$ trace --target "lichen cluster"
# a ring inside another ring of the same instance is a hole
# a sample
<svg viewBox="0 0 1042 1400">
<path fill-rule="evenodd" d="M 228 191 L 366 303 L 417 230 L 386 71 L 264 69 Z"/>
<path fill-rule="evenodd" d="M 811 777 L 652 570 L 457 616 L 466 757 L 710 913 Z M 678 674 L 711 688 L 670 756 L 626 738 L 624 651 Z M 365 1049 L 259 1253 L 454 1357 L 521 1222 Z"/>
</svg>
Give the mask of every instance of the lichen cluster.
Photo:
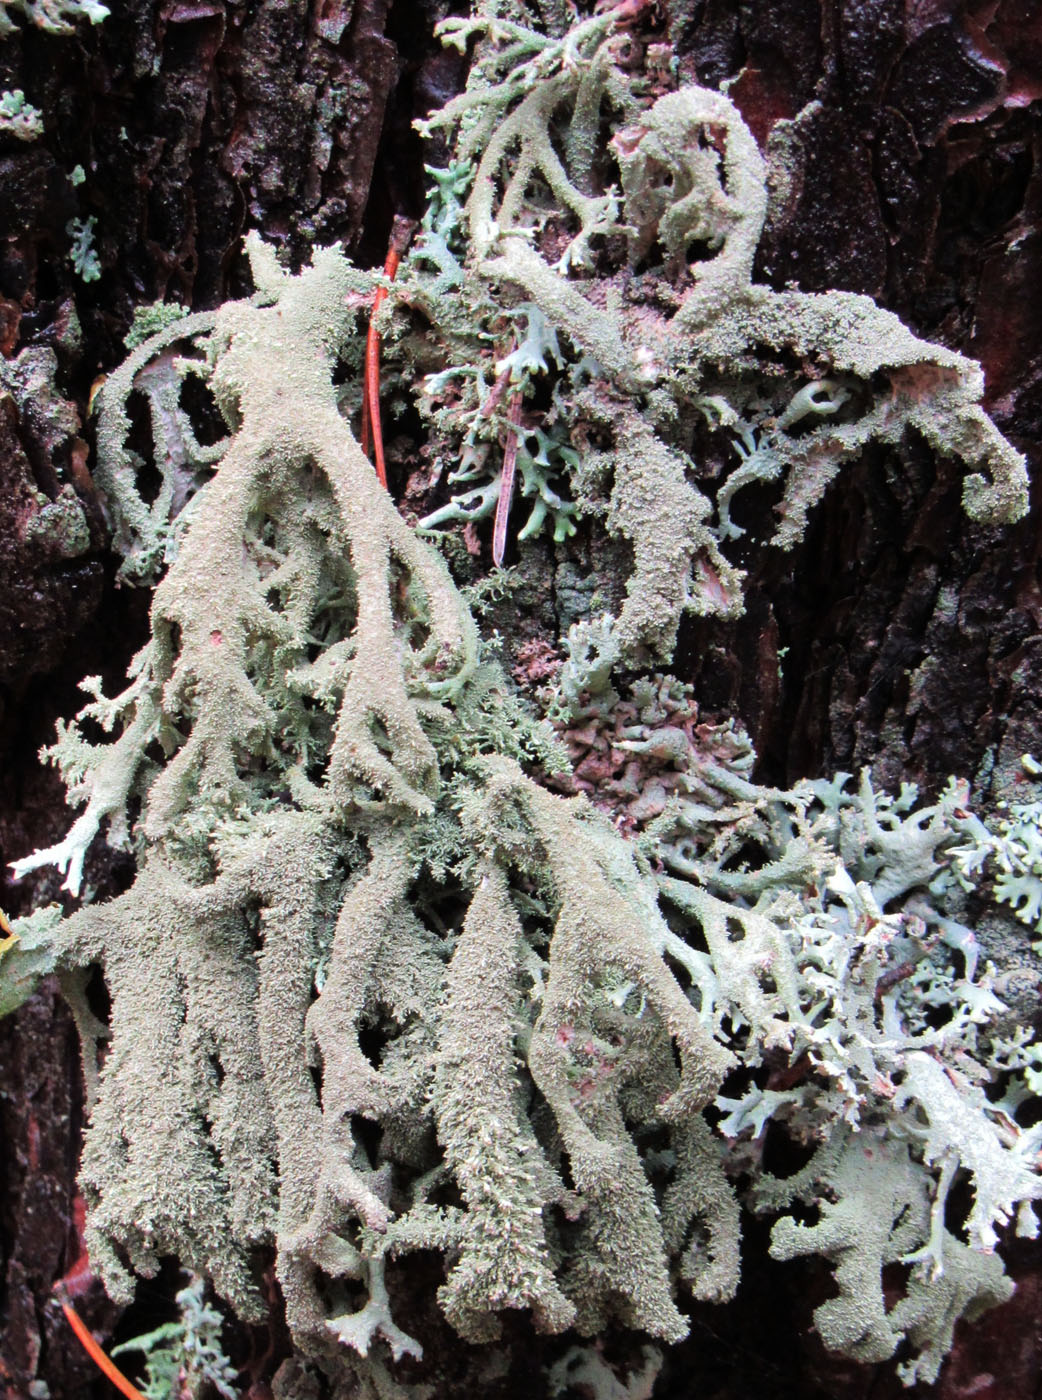
<svg viewBox="0 0 1042 1400">
<path fill-rule="evenodd" d="M 518 759 L 553 760 L 553 744 L 478 658 L 474 625 L 439 556 L 403 523 L 337 410 L 333 373 L 339 337 L 354 337 L 364 279 L 333 249 L 291 279 L 258 241 L 250 245 L 257 299 L 223 307 L 210 330 L 211 384 L 232 432 L 174 535 L 174 556 L 152 603 L 152 636 L 117 699 L 94 698 L 52 751 L 84 811 L 63 844 L 21 863 L 21 871 L 54 862 L 78 893 L 85 853 L 101 826 L 136 849 L 139 873 L 128 893 L 70 916 L 52 940 L 84 1038 L 93 1112 L 81 1172 L 92 1264 L 119 1299 L 167 1253 L 205 1275 L 244 1316 L 257 1312 L 249 1251 L 273 1237 L 290 1326 L 303 1349 L 335 1358 L 337 1340 L 365 1354 L 377 1335 L 398 1355 L 420 1351 L 391 1318 L 383 1282 L 384 1256 L 435 1243 L 454 1258 L 441 1303 L 466 1337 L 490 1337 L 502 1307 L 530 1307 L 547 1327 L 595 1330 L 613 1315 L 675 1339 L 686 1327 L 672 1300 L 663 1225 L 634 1140 L 640 1124 L 673 1124 L 689 1173 L 720 1177 L 705 1130 L 692 1125 L 731 1064 L 658 954 L 667 931 L 635 854 L 586 805 L 548 794 L 525 775 Z M 102 965 L 112 1001 L 111 1035 L 87 1011 L 79 968 Z M 141 519 L 130 478 L 111 477 L 127 518 Z M 90 744 L 81 727 L 88 719 L 117 734 L 110 744 Z M 685 1191 L 685 1221 L 698 1214 L 702 1192 Z M 176 328 L 147 343 L 158 358 Z"/>
<path fill-rule="evenodd" d="M 974 823 L 968 842 L 955 853 L 958 872 L 969 886 L 986 874 L 990 878 L 994 899 L 1009 906 L 1018 920 L 1042 936 L 1042 803 L 1034 794 L 1031 800 L 1011 803 L 1002 801 L 990 827 L 978 821 Z M 1042 768 L 1032 755 L 1023 755 L 1023 777 L 1035 783 L 1042 774 Z M 1032 945 L 1036 952 L 1042 951 L 1042 942 L 1037 939 Z"/>
<path fill-rule="evenodd" d="M 74 32 L 76 22 L 85 17 L 93 25 L 97 25 L 109 15 L 109 9 L 97 0 L 0 0 L 0 40 L 14 32 L 17 27 L 12 17 L 12 12 L 18 12 L 35 27 L 51 34 L 68 35 Z"/>
<path fill-rule="evenodd" d="M 504 18 L 445 22 L 446 38 L 478 41 L 468 90 L 433 121 L 459 134 L 385 332 L 390 367 L 429 365 L 419 403 L 442 450 L 494 464 L 506 396 L 539 392 L 543 422 L 522 421 L 531 494 L 562 522 L 584 510 L 633 543 L 634 570 L 621 614 L 575 628 L 540 721 L 481 647 L 473 618 L 434 544 L 406 525 L 356 443 L 341 380 L 359 366 L 372 279 L 330 248 L 294 277 L 256 237 L 248 241 L 255 296 L 166 326 L 138 344 L 101 393 L 97 465 L 128 576 L 156 579 L 150 637 L 115 699 L 89 678 L 90 701 L 49 750 L 82 812 L 64 841 L 18 863 L 18 873 L 55 864 L 76 896 L 96 837 L 133 850 L 138 874 L 127 892 L 61 918 L 41 910 L 0 947 L 0 1008 L 18 1004 L 44 970 L 57 969 L 80 1028 L 91 1111 L 81 1173 L 92 1265 L 119 1301 L 172 1254 L 248 1318 L 260 1313 L 259 1251 L 272 1247 L 294 1344 L 345 1395 L 403 1393 L 390 1368 L 423 1349 L 393 1305 L 397 1261 L 419 1249 L 445 1257 L 437 1305 L 467 1342 L 495 1340 L 504 1310 L 525 1310 L 541 1330 L 595 1335 L 620 1322 L 668 1343 L 685 1336 L 684 1296 L 723 1301 L 739 1284 L 739 1204 L 775 1215 L 772 1253 L 824 1255 L 839 1290 L 816 1314 L 827 1344 L 868 1361 L 906 1347 L 905 1380 L 933 1378 L 959 1315 L 972 1316 L 1008 1295 L 995 1235 L 1012 1216 L 1032 1231 L 1040 1134 L 1016 1116 L 1034 1083 L 1036 1047 L 1001 1024 L 1005 1007 L 963 912 L 982 829 L 955 782 L 933 804 L 877 792 L 868 773 L 778 791 L 752 782 L 752 750 L 738 726 L 703 724 L 686 687 L 655 673 L 617 692 L 619 667 L 671 649 L 680 606 L 733 610 L 741 577 L 725 556 L 740 486 L 785 477 L 779 543 L 790 544 L 832 474 L 872 436 L 896 442 L 911 428 L 973 468 L 964 493 L 970 512 L 1005 520 L 1023 508 L 1023 464 L 977 407 L 979 372 L 965 359 L 918 341 L 864 297 L 777 294 L 750 281 L 766 200 L 759 152 L 729 101 L 703 89 L 672 90 L 667 68 L 640 62 L 618 11 L 599 15 L 554 38 Z M 739 465 L 711 500 L 700 490 L 685 445 L 706 418 L 738 443 Z M 137 391 L 148 401 L 160 491 L 144 499 L 126 402 Z M 767 1120 L 815 1153 L 798 1175 L 776 1181 L 761 1164 Z M 227 432 L 203 443 L 179 392 L 188 374 L 207 384 Z M 85 983 L 101 967 L 112 1004 L 107 1026 L 89 1010 Z M 901 1260 L 909 1273 L 903 1298 L 883 1294 L 883 1267 Z M 965 1220 L 948 1208 L 956 1182 L 971 1188 Z M 602 1373 L 578 1352 L 558 1376 Z M 819 1219 L 797 1221 L 795 1202 L 815 1200 Z M 687 266 L 692 239 L 712 256 Z"/>
<path fill-rule="evenodd" d="M 0 134 L 10 135 L 23 142 L 31 142 L 41 135 L 43 130 L 42 113 L 26 100 L 24 92 L 20 89 L 0 93 Z"/>
<path fill-rule="evenodd" d="M 625 660 L 669 659 L 682 611 L 731 616 L 741 609 L 742 572 L 726 557 L 725 544 L 746 532 L 736 514 L 749 487 L 781 487 L 769 542 L 787 550 L 804 534 L 808 513 L 841 468 L 871 441 L 899 444 L 911 431 L 970 470 L 962 489 L 972 518 L 1011 521 L 1027 509 L 1023 461 L 978 406 L 984 384 L 977 364 L 915 337 L 891 314 L 860 294 L 777 292 L 753 281 L 753 262 L 767 213 L 767 170 L 756 144 L 733 104 L 718 92 L 677 85 L 659 45 L 642 52 L 620 5 L 553 37 L 497 14 L 443 21 L 442 39 L 461 48 L 478 38 L 468 89 L 423 125 L 426 132 L 456 131 L 453 164 L 440 175 L 433 210 L 402 278 L 402 291 L 431 323 L 412 360 L 416 373 L 429 363 L 431 336 L 440 339 L 442 365 L 426 378 L 420 403 L 446 459 L 463 463 L 449 479 L 471 486 L 423 523 L 488 516 L 496 502 L 507 423 L 503 411 L 503 375 L 522 397 L 524 443 L 540 442 L 523 484 L 538 513 L 523 526 L 527 538 L 550 513 L 558 540 L 573 529 L 573 515 L 594 514 L 632 547 L 634 565 L 617 629 Z M 715 485 L 704 469 L 709 454 L 727 463 Z M 615 132 L 606 146 L 601 132 L 607 119 Z"/>
<path fill-rule="evenodd" d="M 674 935 L 664 949 L 670 964 L 682 968 L 703 1020 L 743 1066 L 715 1101 L 717 1132 L 732 1144 L 726 1170 L 754 1175 L 746 1206 L 774 1213 L 799 1201 L 820 1212 L 814 1226 L 783 1215 L 772 1231 L 771 1253 L 780 1260 L 815 1252 L 833 1261 L 838 1295 L 815 1311 L 816 1324 L 829 1345 L 863 1361 L 885 1360 L 905 1341 L 914 1353 L 898 1367 L 906 1383 L 934 1380 L 958 1316 L 977 1316 L 1012 1291 L 994 1251 L 1000 1228 L 1016 1216 L 1023 1233 L 1037 1234 L 1039 1127 L 1020 1128 L 1016 1116 L 1040 1089 L 1040 1048 L 1024 1026 L 1011 1037 L 998 1032 L 1007 1009 L 997 993 L 1003 979 L 990 964 L 981 968 L 978 941 L 960 917 L 964 899 L 993 859 L 999 867 L 993 897 L 1011 903 L 1006 871 L 1028 846 L 1024 836 L 1038 804 L 1022 803 L 992 831 L 968 809 L 966 785 L 953 780 L 933 805 L 923 805 L 910 785 L 895 798 L 875 791 L 867 769 L 853 788 L 849 774 L 780 791 L 750 782 L 751 747 L 736 726 L 702 724 L 686 689 L 670 677 L 643 679 L 624 701 L 609 687 L 602 663 L 613 642 L 602 624 L 574 628 L 559 683 L 558 723 L 576 760 L 573 778 L 640 839 Z M 782 1124 L 793 1141 L 818 1144 L 808 1165 L 780 1181 L 763 1170 L 761 1156 L 767 1122 Z M 903 1299 L 888 1307 L 881 1280 L 884 1265 L 911 1265 Z M 958 1232 L 952 1229 L 949 1195 L 955 1181 L 970 1183 L 973 1201 Z"/>
</svg>

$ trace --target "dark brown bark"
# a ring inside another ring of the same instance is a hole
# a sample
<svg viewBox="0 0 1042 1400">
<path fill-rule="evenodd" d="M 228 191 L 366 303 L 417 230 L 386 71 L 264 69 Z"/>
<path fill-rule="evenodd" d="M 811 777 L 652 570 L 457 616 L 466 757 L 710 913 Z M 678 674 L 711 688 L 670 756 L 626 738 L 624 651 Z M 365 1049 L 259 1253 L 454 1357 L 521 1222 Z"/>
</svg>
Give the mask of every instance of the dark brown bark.
<svg viewBox="0 0 1042 1400">
<path fill-rule="evenodd" d="M 709 83 L 740 74 L 731 92 L 761 142 L 780 118 L 788 121 L 800 176 L 773 210 L 759 257 L 759 274 L 778 288 L 791 280 L 807 291 L 839 288 L 868 293 L 901 316 L 916 332 L 981 359 L 987 378 L 987 405 L 1001 428 L 1035 462 L 1042 437 L 1042 321 L 1031 308 L 1042 252 L 1038 118 L 1025 104 L 1042 91 L 1042 23 L 1030 7 L 907 6 L 880 0 L 873 3 L 677 7 L 676 38 L 688 69 Z M 942 780 L 951 772 L 975 774 L 987 749 L 1006 773 L 1038 736 L 1038 515 L 1002 533 L 973 526 L 961 512 L 958 480 L 931 453 L 912 443 L 906 452 L 870 454 L 833 484 L 802 545 L 789 556 L 771 552 L 754 561 L 747 616 L 733 627 L 692 626 L 685 658 L 709 706 L 744 716 L 766 761 L 780 778 L 874 763 L 879 780 Z M 786 647 L 779 685 L 773 660 Z"/>
<path fill-rule="evenodd" d="M 86 402 L 93 379 L 117 363 L 134 306 L 167 296 L 203 309 L 243 290 L 240 234 L 257 227 L 301 260 L 311 244 L 341 239 L 366 262 L 381 262 L 393 211 L 418 212 L 424 154 L 408 123 L 459 85 L 460 59 L 440 52 L 431 35 L 442 2 L 319 0 L 307 7 L 282 0 L 124 0 L 104 24 L 63 40 L 23 29 L 0 49 L 0 88 L 22 87 L 46 118 L 43 140 L 0 146 L 0 345 L 7 356 L 33 346 L 56 355 L 61 396 L 0 400 L 0 853 L 5 861 L 56 838 L 67 822 L 58 782 L 34 758 L 86 672 L 116 677 L 144 634 L 146 600 L 116 590 L 88 472 Z M 761 143 L 785 120 L 800 177 L 774 206 L 757 273 L 775 286 L 866 291 L 919 332 L 982 359 L 995 421 L 1036 462 L 1042 445 L 1042 319 L 1035 309 L 1042 265 L 1042 17 L 1031 0 L 784 0 L 668 0 L 649 20 L 675 48 L 683 75 L 715 86 L 725 81 Z M 961 511 L 957 476 L 920 443 L 898 453 L 876 450 L 834 482 L 797 550 L 751 555 L 747 615 L 734 624 L 686 623 L 675 666 L 709 713 L 740 715 L 755 738 L 766 774 L 782 779 L 872 763 L 882 783 L 982 774 L 981 798 L 990 792 L 986 753 L 1006 783 L 1024 751 L 1042 746 L 1038 515 L 1001 534 L 971 525 Z M 15 1400 L 43 1380 L 55 1400 L 103 1393 L 48 1297 L 75 1252 L 71 1216 L 81 1108 L 72 1027 L 51 985 L 1 1029 L 0 1397 Z M 763 1226 L 750 1223 L 744 1286 L 734 1306 L 695 1309 L 692 1340 L 672 1352 L 655 1395 L 890 1398 L 900 1393 L 891 1367 L 859 1368 L 827 1358 L 807 1330 L 821 1271 L 768 1263 Z M 1021 1244 L 1009 1256 L 1022 1285 L 1011 1303 L 960 1335 L 937 1394 L 1023 1400 L 1036 1394 L 1042 1351 L 1037 1325 L 1039 1252 Z M 507 1332 L 508 1372 L 497 1380 L 445 1325 L 422 1337 L 440 1375 L 439 1394 L 536 1395 L 538 1366 L 564 1349 L 514 1321 Z M 34 519 L 67 488 L 86 504 L 92 538 L 75 554 L 40 542 Z M 84 286 L 68 264 L 68 220 L 95 216 L 102 279 Z M 515 627 L 519 638 L 555 631 L 552 601 L 542 597 Z M 6 885 L 5 909 L 56 896 L 56 879 L 42 876 L 31 890 Z M 439 1281 L 436 1262 L 412 1268 L 400 1288 L 425 1298 Z M 82 1304 L 97 1331 L 111 1334 L 116 1311 L 95 1293 Z M 100 889 L 117 888 L 125 872 L 99 855 L 87 874 Z M 146 1294 L 120 1335 L 151 1326 L 163 1301 Z M 240 1335 L 240 1359 L 263 1354 L 268 1337 Z M 285 1348 L 276 1328 L 274 1355 L 254 1367 L 259 1385 Z M 77 188 L 66 177 L 80 163 L 88 179 Z M 635 1355 L 634 1338 L 621 1336 L 618 1356 Z"/>
</svg>

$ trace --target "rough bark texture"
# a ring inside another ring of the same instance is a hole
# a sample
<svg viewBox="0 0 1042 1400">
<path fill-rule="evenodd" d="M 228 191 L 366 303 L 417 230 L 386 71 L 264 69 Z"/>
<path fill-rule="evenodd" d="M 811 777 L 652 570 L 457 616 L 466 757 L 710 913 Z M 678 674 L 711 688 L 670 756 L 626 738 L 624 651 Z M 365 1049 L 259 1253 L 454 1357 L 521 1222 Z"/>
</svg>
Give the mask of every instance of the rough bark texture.
<svg viewBox="0 0 1042 1400">
<path fill-rule="evenodd" d="M 1029 6 L 908 5 L 884 0 L 876 3 L 698 6 L 674 26 L 682 62 L 709 83 L 740 74 L 731 92 L 759 139 L 786 140 L 799 175 L 774 203 L 758 272 L 778 288 L 791 280 L 808 292 L 833 287 L 871 294 L 924 335 L 982 359 L 987 378 L 987 405 L 1001 428 L 1035 461 L 1041 436 L 1042 324 L 1030 308 L 1042 253 L 1038 120 L 1025 105 L 1042 91 L 1042 23 Z M 925 450 L 899 460 L 871 453 L 832 490 L 799 551 L 767 560 L 738 627 L 691 629 L 689 662 L 709 705 L 744 716 L 762 754 L 782 776 L 876 763 L 878 777 L 938 780 L 951 772 L 974 773 L 989 746 L 1007 761 L 1029 747 L 1038 724 L 1037 514 L 1001 536 L 972 526 L 961 515 L 957 483 Z M 776 647 L 787 647 L 780 684 L 773 679 Z"/>
<path fill-rule="evenodd" d="M 311 243 L 342 239 L 367 262 L 380 260 L 393 210 L 417 211 L 424 155 L 408 123 L 459 85 L 461 61 L 432 42 L 441 2 L 231 0 L 124 0 L 103 25 L 63 39 L 23 29 L 0 47 L 0 88 L 21 87 L 44 114 L 45 136 L 31 145 L 0 140 L 0 349 L 10 357 L 29 346 L 54 352 L 64 399 L 0 397 L 0 853 L 5 861 L 53 840 L 67 822 L 58 783 L 34 758 L 86 672 L 117 676 L 145 630 L 145 600 L 116 591 L 88 469 L 87 397 L 93 379 L 116 364 L 134 305 L 171 295 L 199 309 L 242 291 L 239 235 L 255 226 L 302 258 Z M 1042 17 L 1031 0 L 785 0 L 668 0 L 656 20 L 688 77 L 729 89 L 761 143 L 786 141 L 798 177 L 776 192 L 757 274 L 774 285 L 867 291 L 922 334 L 982 359 L 990 409 L 1001 429 L 1037 463 L 1042 442 L 1042 321 L 1034 307 L 1042 268 Z M 695 683 L 705 711 L 741 715 L 755 739 L 767 775 L 785 779 L 871 763 L 883 783 L 980 773 L 985 802 L 991 768 L 1009 775 L 1022 752 L 1042 745 L 1038 512 L 1002 535 L 969 525 L 960 508 L 958 483 L 924 446 L 900 455 L 877 451 L 838 478 L 797 551 L 752 558 L 746 617 L 733 624 L 687 623 L 674 669 Z M 81 1396 L 105 1394 L 47 1297 L 75 1254 L 72 1208 L 81 1108 L 74 1035 L 52 985 L 1 1026 L 0 1397 Z M 669 1356 L 655 1395 L 889 1398 L 901 1393 L 891 1368 L 859 1368 L 827 1357 L 807 1328 L 824 1276 L 810 1265 L 769 1263 L 762 1227 L 750 1222 L 746 1280 L 734 1306 L 696 1309 L 692 1338 Z M 1041 1367 L 1038 1249 L 1021 1244 L 1009 1256 L 1020 1287 L 1011 1303 L 961 1333 L 936 1394 L 1028 1400 Z M 517 1322 L 507 1334 L 508 1369 L 498 1377 L 446 1327 L 422 1341 L 441 1364 L 441 1394 L 532 1395 L 536 1363 L 561 1353 Z M 67 488 L 87 503 L 91 540 L 41 542 L 37 518 Z M 276 1320 L 270 1332 L 235 1338 L 256 1400 L 286 1344 Z M 67 222 L 94 215 L 103 277 L 85 286 L 69 265 Z M 164 1294 L 147 1291 L 117 1333 L 132 1336 L 163 1316 Z M 520 640 L 555 630 L 551 601 L 537 597 L 514 631 Z M 116 1312 L 96 1291 L 81 1306 L 98 1333 L 112 1335 Z M 100 890 L 119 888 L 120 866 L 99 856 L 89 876 Z M 398 1286 L 421 1296 L 440 1280 L 415 1266 Z M 27 891 L 7 885 L 5 908 L 22 909 Z M 634 1338 L 619 1337 L 618 1357 L 635 1355 Z M 76 187 L 66 177 L 80 163 L 88 179 Z"/>
</svg>

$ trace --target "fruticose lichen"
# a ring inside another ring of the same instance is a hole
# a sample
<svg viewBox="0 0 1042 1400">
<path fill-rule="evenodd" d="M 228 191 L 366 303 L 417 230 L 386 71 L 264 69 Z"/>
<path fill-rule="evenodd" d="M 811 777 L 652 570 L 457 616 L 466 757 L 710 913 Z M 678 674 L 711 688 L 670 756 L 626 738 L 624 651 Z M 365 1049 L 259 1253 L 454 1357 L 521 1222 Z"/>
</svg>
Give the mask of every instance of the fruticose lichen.
<svg viewBox="0 0 1042 1400">
<path fill-rule="evenodd" d="M 754 483 L 783 483 L 772 544 L 790 549 L 804 532 L 808 513 L 840 469 L 871 440 L 899 444 L 910 431 L 969 469 L 962 496 L 971 517 L 1002 522 L 1023 515 L 1027 502 L 1023 461 L 978 406 L 984 384 L 977 364 L 916 336 L 864 295 L 776 292 L 751 280 L 767 207 L 765 162 L 735 106 L 722 94 L 691 86 L 671 92 L 669 67 L 631 65 L 628 35 L 619 33 L 621 7 L 589 18 L 556 39 L 499 15 L 443 21 L 442 37 L 461 48 L 479 37 L 468 89 L 423 126 L 427 132 L 457 130 L 454 161 L 438 184 L 435 209 L 400 281 L 440 334 L 449 365 L 426 379 L 420 407 L 466 465 L 453 482 L 483 481 L 426 519 L 427 526 L 490 514 L 499 493 L 497 440 L 510 430 L 495 392 L 504 364 L 526 401 L 549 380 L 550 408 L 525 407 L 525 432 L 541 429 L 558 450 L 552 503 L 558 540 L 573 527 L 568 516 L 608 499 L 607 528 L 632 546 L 634 566 L 618 625 L 626 658 L 669 657 L 681 611 L 728 615 L 740 610 L 742 576 L 722 548 L 744 530 L 734 517 L 734 497 Z M 734 466 L 710 498 L 700 477 L 694 442 L 702 422 L 730 443 Z M 450 296 L 430 295 L 431 268 Z M 600 131 L 608 113 L 615 131 L 606 149 Z M 538 328 L 536 354 L 517 362 Z"/>
<path fill-rule="evenodd" d="M 55 864 L 76 896 L 95 837 L 133 850 L 138 874 L 127 892 L 70 914 L 36 913 L 0 949 L 0 1008 L 19 1004 L 43 971 L 57 969 L 81 1032 L 91 1114 L 81 1171 L 91 1265 L 120 1302 L 170 1254 L 211 1283 L 243 1317 L 259 1316 L 258 1253 L 271 1246 L 295 1346 L 345 1396 L 402 1393 L 388 1368 L 423 1351 L 394 1305 L 396 1261 L 418 1249 L 445 1256 L 438 1306 L 469 1343 L 495 1339 L 505 1310 L 525 1310 L 541 1330 L 593 1335 L 620 1321 L 669 1344 L 685 1335 L 684 1296 L 724 1301 L 739 1284 L 739 1203 L 775 1215 L 772 1254 L 823 1254 L 839 1290 L 815 1315 L 826 1344 L 867 1361 L 905 1350 L 904 1379 L 932 1379 L 959 1315 L 973 1316 L 1011 1291 L 993 1247 L 1008 1219 L 1033 1232 L 1040 1130 L 1017 1120 L 1035 1082 L 1035 1048 L 1007 1026 L 995 976 L 966 921 L 967 847 L 982 831 L 955 781 L 933 802 L 878 792 L 867 772 L 779 790 L 752 781 L 753 751 L 739 725 L 702 722 L 687 687 L 658 673 L 616 691 L 620 666 L 671 648 L 680 606 L 732 611 L 741 579 L 724 555 L 739 485 L 786 476 L 778 543 L 791 544 L 828 479 L 871 436 L 897 442 L 910 427 L 975 469 L 964 489 L 970 514 L 1006 520 L 1024 508 L 1023 463 L 978 409 L 979 373 L 968 360 L 917 340 L 865 297 L 777 294 L 750 281 L 766 200 L 759 152 L 729 101 L 705 90 L 657 91 L 616 45 L 621 9 L 551 38 L 506 20 L 446 21 L 449 39 L 479 38 L 469 91 L 434 121 L 461 131 L 400 292 L 432 324 L 424 343 L 407 316 L 382 313 L 388 363 L 430 365 L 420 402 L 447 452 L 448 385 L 461 396 L 462 441 L 495 455 L 502 397 L 544 379 L 545 420 L 523 430 L 553 442 L 579 506 L 607 490 L 606 526 L 632 541 L 635 569 L 622 613 L 578 626 L 540 722 L 482 649 L 473 618 L 439 554 L 397 512 L 351 433 L 342 369 L 358 367 L 373 280 L 331 247 L 292 277 L 257 237 L 247 243 L 256 295 L 173 323 L 139 344 L 100 394 L 97 467 L 128 577 L 157 578 L 149 638 L 115 699 L 88 678 L 89 702 L 49 752 L 83 811 L 62 843 L 18 862 L 17 873 Z M 712 503 L 694 483 L 684 443 L 705 416 L 734 434 L 741 462 Z M 146 396 L 161 488 L 145 502 L 126 403 Z M 816 1151 L 798 1175 L 776 1181 L 761 1162 L 766 1122 Z M 228 431 L 202 444 L 180 394 L 188 374 L 207 384 Z M 560 1373 L 611 1394 L 611 1374 L 577 1351 Z M 648 259 L 660 246 L 667 263 L 643 288 L 610 258 Z M 88 1008 L 87 976 L 101 967 L 112 1004 L 108 1026 Z M 899 1261 L 908 1274 L 903 1298 L 887 1299 L 882 1270 Z M 796 1223 L 795 1201 L 817 1201 L 817 1223 Z M 950 1203 L 956 1182 L 970 1188 L 964 1219 Z M 631 1383 L 653 1385 L 658 1352 Z M 608 152 L 597 139 L 604 120 L 618 126 Z M 687 267 L 692 239 L 714 255 Z M 777 368 L 789 352 L 814 372 Z"/>
<path fill-rule="evenodd" d="M 49 33 L 61 35 L 73 34 L 77 20 L 85 18 L 93 25 L 100 23 L 110 14 L 109 9 L 97 0 L 0 0 L 0 39 L 12 33 L 16 27 L 11 15 L 17 11 L 34 26 Z"/>
<path fill-rule="evenodd" d="M 176 1295 L 174 1300 L 179 1312 L 178 1320 L 163 1324 L 150 1332 L 121 1343 L 112 1349 L 112 1356 L 140 1353 L 146 1360 L 146 1376 L 140 1388 L 144 1400 L 196 1400 L 203 1395 L 216 1393 L 223 1400 L 237 1400 L 236 1371 L 221 1345 L 222 1316 L 205 1298 L 205 1282 L 195 1275 Z"/>
<path fill-rule="evenodd" d="M 337 1338 L 364 1353 L 378 1334 L 398 1353 L 419 1349 L 392 1321 L 382 1283 L 385 1254 L 435 1242 L 455 1255 L 442 1303 L 465 1336 L 490 1336 L 501 1307 L 529 1307 L 555 1330 L 579 1318 L 589 1330 L 614 1312 L 661 1335 L 681 1336 L 654 1194 L 631 1136 L 640 1122 L 676 1124 L 679 1151 L 729 1063 L 658 954 L 667 931 L 634 853 L 587 807 L 542 791 L 517 764 L 528 750 L 545 759 L 553 747 L 479 663 L 474 625 L 440 558 L 403 523 L 337 410 L 333 375 L 338 340 L 352 334 L 366 279 L 331 249 L 293 279 L 256 240 L 250 249 L 258 299 L 222 307 L 210 332 L 211 384 L 232 431 L 211 480 L 198 491 L 152 608 L 152 634 L 121 697 L 106 701 L 95 681 L 84 715 L 119 737 L 93 746 L 75 724 L 62 733 L 53 754 L 85 810 L 64 842 L 20 865 L 59 864 L 78 893 L 85 851 L 105 821 L 110 840 L 128 840 L 129 808 L 138 802 L 138 878 L 128 893 L 70 916 L 52 945 L 58 967 L 103 966 L 112 1000 L 112 1032 L 100 1080 L 94 1069 L 103 1032 L 86 1010 L 74 971 L 68 987 L 83 1031 L 93 1113 L 81 1171 L 92 1263 L 117 1298 L 130 1298 L 130 1268 L 147 1274 L 166 1253 L 205 1275 L 246 1316 L 259 1307 L 249 1268 L 250 1248 L 274 1237 L 290 1324 L 304 1349 L 335 1354 Z M 612 1073 L 585 1099 L 586 1047 L 610 1034 Z M 498 1029 L 485 999 L 492 970 L 502 982 Z M 720 1175 L 711 1151 L 693 1155 L 690 1171 Z M 525 1104 L 536 1095 L 550 1116 L 538 1134 Z M 351 1126 L 364 1119 L 380 1129 L 378 1150 Z M 569 1220 L 569 1243 L 550 1235 L 556 1210 Z M 374 1031 L 385 1043 L 375 1065 L 361 1046 Z M 441 907 L 470 903 L 457 933 Z M 351 1282 L 367 1286 L 371 1301 L 354 1314 Z M 329 1278 L 344 1310 L 330 1315 Z"/>
</svg>

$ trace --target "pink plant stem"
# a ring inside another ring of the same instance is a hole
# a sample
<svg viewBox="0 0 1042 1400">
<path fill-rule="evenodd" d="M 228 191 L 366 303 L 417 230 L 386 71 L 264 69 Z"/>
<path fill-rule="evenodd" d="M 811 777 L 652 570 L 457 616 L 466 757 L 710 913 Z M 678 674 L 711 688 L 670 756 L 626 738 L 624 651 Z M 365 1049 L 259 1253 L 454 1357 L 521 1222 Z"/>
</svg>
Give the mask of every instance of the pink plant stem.
<svg viewBox="0 0 1042 1400">
<path fill-rule="evenodd" d="M 509 518 L 514 488 L 516 462 L 520 439 L 519 432 L 522 408 L 522 395 L 520 390 L 515 390 L 509 401 L 507 437 L 504 446 L 504 453 L 500 487 L 495 516 L 492 551 L 494 566 L 500 567 L 504 558 Z"/>
</svg>

